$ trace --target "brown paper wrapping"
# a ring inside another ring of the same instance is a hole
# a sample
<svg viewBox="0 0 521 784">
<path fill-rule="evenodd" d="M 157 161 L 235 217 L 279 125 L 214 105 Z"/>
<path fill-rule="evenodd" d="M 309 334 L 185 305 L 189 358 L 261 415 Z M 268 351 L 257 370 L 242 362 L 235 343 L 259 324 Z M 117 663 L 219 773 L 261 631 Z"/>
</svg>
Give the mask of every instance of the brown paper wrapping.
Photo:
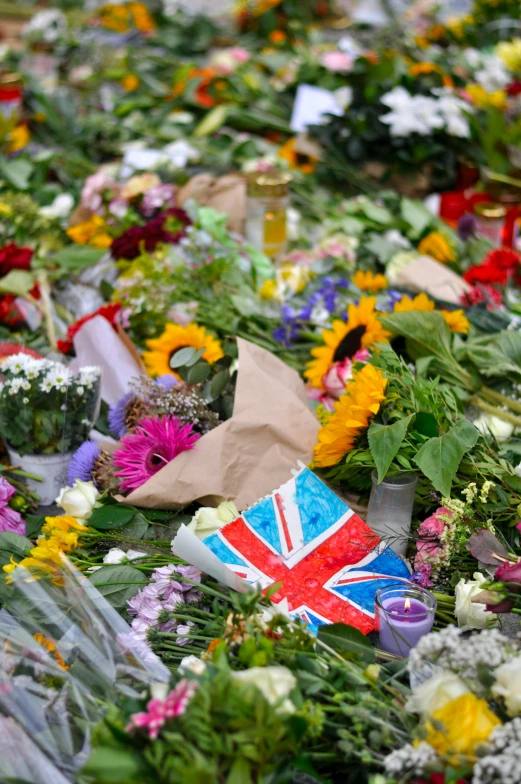
<svg viewBox="0 0 521 784">
<path fill-rule="evenodd" d="M 460 304 L 461 296 L 470 290 L 471 286 L 461 277 L 451 270 L 428 255 L 422 255 L 405 266 L 399 273 L 395 282 L 396 284 L 419 292 L 424 291 L 431 296 L 456 305 Z"/>
<path fill-rule="evenodd" d="M 176 198 L 177 202 L 180 207 L 189 199 L 194 199 L 197 204 L 210 207 L 228 216 L 228 226 L 231 231 L 243 234 L 246 217 L 246 181 L 241 175 L 231 174 L 218 178 L 206 173 L 202 173 L 190 179 L 187 184 L 178 190 Z"/>
<path fill-rule="evenodd" d="M 140 507 L 163 509 L 176 509 L 197 501 L 205 505 L 216 505 L 224 500 L 234 500 L 239 510 L 245 509 L 289 479 L 299 460 L 305 463 L 310 461 L 320 424 L 308 405 L 303 383 L 297 373 L 267 351 L 242 339 L 238 339 L 239 355 L 239 368 L 233 416 L 224 423 L 202 437 L 196 444 L 194 449 L 181 454 L 125 499 L 127 503 Z"/>
</svg>

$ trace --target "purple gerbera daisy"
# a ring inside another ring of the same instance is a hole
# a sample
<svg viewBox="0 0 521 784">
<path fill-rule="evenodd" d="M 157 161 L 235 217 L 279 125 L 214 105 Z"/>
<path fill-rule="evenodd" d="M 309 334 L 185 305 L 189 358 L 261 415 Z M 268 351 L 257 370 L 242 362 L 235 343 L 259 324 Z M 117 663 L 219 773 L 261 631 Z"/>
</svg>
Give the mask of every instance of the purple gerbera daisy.
<svg viewBox="0 0 521 784">
<path fill-rule="evenodd" d="M 131 392 L 129 392 L 124 395 L 114 404 L 109 407 L 108 416 L 108 422 L 110 430 L 113 436 L 119 440 L 127 433 L 126 420 L 126 416 L 129 403 L 136 396 Z"/>
<path fill-rule="evenodd" d="M 83 443 L 76 451 L 71 458 L 68 469 L 68 482 L 70 486 L 74 485 L 75 480 L 79 479 L 86 482 L 93 479 L 92 473 L 96 462 L 100 455 L 100 449 L 98 445 L 95 441 L 88 440 Z"/>
<path fill-rule="evenodd" d="M 178 455 L 183 452 L 193 448 L 200 435 L 194 431 L 191 424 L 182 425 L 180 421 L 174 416 L 155 417 L 144 418 L 134 432 L 123 437 L 120 447 L 113 455 L 113 465 L 120 470 L 115 472 L 115 476 L 120 477 L 120 486 L 123 491 L 131 491 L 139 487 Z"/>
</svg>

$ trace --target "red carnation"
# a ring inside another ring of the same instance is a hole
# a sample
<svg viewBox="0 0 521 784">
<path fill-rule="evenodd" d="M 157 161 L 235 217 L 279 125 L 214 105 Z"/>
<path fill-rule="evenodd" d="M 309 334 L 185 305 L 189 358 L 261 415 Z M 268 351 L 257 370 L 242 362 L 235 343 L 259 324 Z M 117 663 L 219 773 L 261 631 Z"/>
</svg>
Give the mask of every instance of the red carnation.
<svg viewBox="0 0 521 784">
<path fill-rule="evenodd" d="M 482 263 L 484 265 L 490 265 L 498 269 L 512 271 L 518 267 L 521 260 L 520 254 L 509 248 L 500 248 L 489 251 Z"/>
<path fill-rule="evenodd" d="M 506 90 L 508 95 L 514 97 L 520 94 L 521 92 L 521 81 L 520 81 L 516 79 L 510 84 L 508 86 Z"/>
<path fill-rule="evenodd" d="M 31 248 L 23 246 L 18 246 L 13 242 L 0 249 L 0 277 L 7 275 L 12 269 L 25 270 L 29 270 L 33 252 Z"/>
<path fill-rule="evenodd" d="M 152 252 L 159 243 L 168 243 L 175 244 L 186 235 L 186 228 L 191 222 L 186 212 L 181 209 L 173 207 L 160 214 L 143 226 L 130 228 L 112 242 L 111 251 L 113 258 L 131 260 L 139 256 L 143 251 Z"/>
<path fill-rule="evenodd" d="M 114 328 L 116 324 L 116 318 L 121 308 L 121 303 L 110 303 L 110 304 L 102 306 L 96 311 L 81 318 L 73 324 L 68 327 L 67 334 L 67 339 L 57 340 L 57 347 L 62 353 L 67 354 L 73 347 L 73 339 L 82 326 L 96 316 L 103 316 Z"/>
<path fill-rule="evenodd" d="M 498 268 L 488 264 L 471 266 L 465 273 L 463 277 L 469 284 L 487 284 L 492 285 L 496 284 L 501 285 L 505 285 L 508 279 L 508 271 L 505 269 Z"/>
<path fill-rule="evenodd" d="M 487 303 L 488 309 L 493 310 L 495 306 L 501 306 L 503 300 L 501 292 L 499 290 L 488 284 L 481 284 L 472 286 L 471 290 L 462 295 L 461 300 L 461 304 L 467 307 L 483 303 Z"/>
</svg>

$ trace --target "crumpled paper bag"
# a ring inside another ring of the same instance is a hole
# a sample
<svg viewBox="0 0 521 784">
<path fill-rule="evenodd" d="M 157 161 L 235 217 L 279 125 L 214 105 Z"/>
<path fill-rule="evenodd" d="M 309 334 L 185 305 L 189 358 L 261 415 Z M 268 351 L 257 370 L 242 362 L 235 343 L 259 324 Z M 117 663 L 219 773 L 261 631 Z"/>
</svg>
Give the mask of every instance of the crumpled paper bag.
<svg viewBox="0 0 521 784">
<path fill-rule="evenodd" d="M 400 286 L 420 292 L 424 291 L 431 296 L 456 305 L 460 304 L 461 297 L 472 288 L 464 279 L 451 270 L 428 255 L 422 255 L 405 266 L 398 274 L 395 283 Z"/>
<path fill-rule="evenodd" d="M 246 195 L 246 181 L 240 174 L 230 174 L 217 178 L 207 173 L 202 173 L 190 179 L 177 193 L 176 200 L 178 205 L 182 206 L 187 200 L 192 199 L 199 205 L 210 207 L 228 216 L 228 228 L 232 231 L 243 235 L 247 208 Z"/>
<path fill-rule="evenodd" d="M 315 415 L 309 408 L 303 383 L 296 372 L 266 350 L 244 340 L 238 338 L 239 366 L 233 417 L 200 438 L 193 450 L 182 453 L 126 498 L 126 503 L 140 507 L 164 509 L 181 508 L 197 500 L 204 505 L 215 506 L 223 500 L 234 500 L 239 510 L 243 510 L 289 479 L 292 470 L 299 461 L 309 463 L 317 437 L 319 424 Z"/>
<path fill-rule="evenodd" d="M 70 365 L 74 369 L 86 366 L 99 366 L 102 370 L 100 397 L 109 405 L 115 404 L 121 397 L 129 391 L 129 384 L 132 379 L 140 376 L 146 371 L 135 348 L 122 329 L 115 330 L 107 320 L 102 316 L 97 315 L 83 325 L 74 337 L 73 341 L 76 357 Z"/>
</svg>

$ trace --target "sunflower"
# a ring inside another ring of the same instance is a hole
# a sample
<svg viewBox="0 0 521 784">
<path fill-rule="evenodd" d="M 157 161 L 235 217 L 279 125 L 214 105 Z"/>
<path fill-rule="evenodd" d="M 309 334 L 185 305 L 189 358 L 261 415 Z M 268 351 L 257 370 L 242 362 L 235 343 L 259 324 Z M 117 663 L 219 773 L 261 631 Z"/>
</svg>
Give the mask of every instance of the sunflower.
<svg viewBox="0 0 521 784">
<path fill-rule="evenodd" d="M 342 361 L 347 357 L 352 358 L 360 348 L 368 348 L 376 343 L 386 341 L 391 333 L 383 328 L 375 313 L 376 298 L 363 296 L 360 300 L 358 305 L 349 304 L 347 314 L 347 323 L 340 320 L 333 321 L 332 330 L 322 330 L 322 338 L 325 345 L 312 349 L 311 354 L 316 358 L 309 362 L 304 374 L 313 387 L 321 388 L 323 377 L 333 363 Z"/>
<path fill-rule="evenodd" d="M 147 347 L 151 350 L 143 352 L 143 360 L 149 373 L 153 377 L 169 374 L 180 378 L 170 367 L 170 360 L 173 355 L 182 348 L 192 347 L 198 350 L 204 347 L 205 351 L 202 356 L 208 363 L 212 364 L 223 357 L 222 344 L 202 327 L 192 322 L 185 327 L 172 323 L 167 323 L 163 333 L 159 338 L 147 340 Z"/>
<path fill-rule="evenodd" d="M 388 283 L 384 275 L 380 274 L 374 274 L 370 271 L 366 271 L 358 270 L 351 278 L 352 283 L 362 291 L 378 292 L 379 291 L 387 288 Z"/>
<path fill-rule="evenodd" d="M 446 237 L 438 231 L 432 231 L 421 241 L 418 247 L 418 251 L 423 254 L 428 255 L 441 263 L 445 263 L 454 261 L 454 251 Z"/>
<path fill-rule="evenodd" d="M 314 450 L 314 467 L 330 467 L 338 464 L 342 459 L 355 445 L 356 440 L 364 429 L 368 427 L 370 418 L 379 412 L 381 403 L 385 398 L 385 391 L 387 384 L 387 380 L 383 375 L 382 371 L 367 363 L 354 377 L 352 381 L 347 385 L 345 394 L 336 402 L 334 411 L 319 431 L 317 443 Z"/>
<path fill-rule="evenodd" d="M 405 312 L 410 311 L 427 312 L 431 312 L 435 310 L 435 304 L 424 292 L 412 299 L 405 294 L 400 301 L 395 304 L 394 312 Z M 463 309 L 453 311 L 445 310 L 439 310 L 445 321 L 452 331 L 467 334 L 470 327 L 470 323 L 464 314 Z"/>
</svg>

